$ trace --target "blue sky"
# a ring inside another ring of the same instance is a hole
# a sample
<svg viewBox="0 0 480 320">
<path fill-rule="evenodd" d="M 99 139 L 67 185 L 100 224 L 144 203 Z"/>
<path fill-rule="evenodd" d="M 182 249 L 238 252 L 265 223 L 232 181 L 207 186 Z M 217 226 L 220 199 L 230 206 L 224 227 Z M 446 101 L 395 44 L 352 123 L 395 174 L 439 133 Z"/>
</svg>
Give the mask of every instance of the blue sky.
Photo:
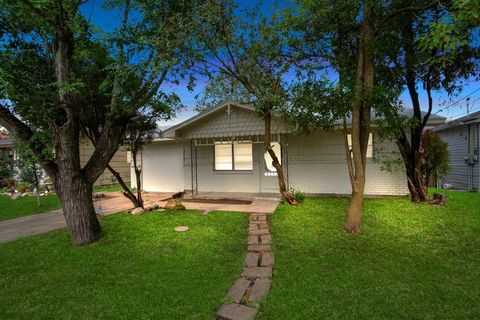
<svg viewBox="0 0 480 320">
<path fill-rule="evenodd" d="M 467 114 L 467 102 L 471 113 L 480 110 L 480 81 L 473 80 L 465 85 L 461 93 L 457 96 L 449 97 L 445 93 L 437 92 L 433 95 L 434 101 L 434 113 L 448 118 L 449 120 Z M 111 31 L 119 25 L 120 18 L 118 11 L 106 10 L 102 8 L 102 0 L 90 0 L 81 6 L 81 11 L 84 16 L 101 29 L 105 31 Z M 166 123 L 160 125 L 172 125 L 182 121 L 196 114 L 194 110 L 196 103 L 195 96 L 202 92 L 205 86 L 205 81 L 200 80 L 193 91 L 187 90 L 186 85 L 167 85 L 162 89 L 167 92 L 174 92 L 181 98 L 183 103 L 187 108 L 180 111 L 176 118 Z M 265 12 L 270 12 L 279 7 L 283 6 L 284 0 L 277 1 L 273 0 L 263 1 L 262 8 Z M 400 96 L 406 107 L 411 106 L 411 102 L 407 91 Z M 419 91 L 422 106 L 427 107 L 427 98 L 424 90 Z M 254 4 L 256 1 L 240 1 L 240 7 Z"/>
</svg>

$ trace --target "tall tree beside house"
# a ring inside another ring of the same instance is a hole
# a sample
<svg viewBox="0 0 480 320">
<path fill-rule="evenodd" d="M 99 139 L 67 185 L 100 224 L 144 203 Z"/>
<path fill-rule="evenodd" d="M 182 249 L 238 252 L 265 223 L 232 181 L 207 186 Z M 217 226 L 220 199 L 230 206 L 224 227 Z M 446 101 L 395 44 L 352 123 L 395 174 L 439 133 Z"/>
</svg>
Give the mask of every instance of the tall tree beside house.
<svg viewBox="0 0 480 320">
<path fill-rule="evenodd" d="M 344 231 L 354 233 L 361 231 L 361 220 L 366 178 L 366 159 L 369 137 L 371 130 L 371 116 L 373 111 L 384 104 L 379 97 L 379 93 L 390 92 L 391 88 L 383 86 L 378 76 L 378 65 L 382 65 L 390 46 L 393 42 L 393 38 L 388 36 L 391 31 L 390 24 L 392 19 L 403 13 L 410 12 L 421 12 L 431 7 L 436 1 L 427 3 L 407 2 L 403 1 L 383 2 L 372 0 L 319 1 L 315 2 L 300 0 L 300 23 L 297 22 L 306 40 L 312 43 L 313 53 L 322 55 L 322 52 L 339 75 L 338 92 L 347 92 L 348 101 L 341 100 L 341 105 L 348 105 L 345 115 L 349 114 L 351 119 L 351 151 L 345 135 L 345 147 L 347 164 L 352 190 Z"/>
<path fill-rule="evenodd" d="M 210 77 L 204 90 L 202 93 L 196 96 L 197 102 L 197 111 L 201 111 L 218 105 L 226 101 L 234 101 L 243 104 L 252 104 L 255 98 L 247 91 L 243 85 L 234 79 L 223 74 L 219 74 Z"/>
<path fill-rule="evenodd" d="M 74 244 L 81 245 L 91 243 L 101 237 L 101 227 L 94 210 L 92 199 L 93 183 L 102 173 L 116 151 L 127 125 L 140 107 L 148 104 L 157 95 L 162 84 L 171 77 L 181 76 L 186 72 L 182 63 L 185 57 L 182 44 L 194 29 L 192 23 L 195 10 L 200 8 L 197 1 L 112 1 L 109 8 L 121 14 L 120 26 L 111 32 L 96 32 L 80 13 L 80 7 L 86 1 L 76 0 L 37 1 L 23 0 L 19 1 L 1 0 L 0 5 L 0 27 L 4 36 L 1 44 L 0 59 L 2 101 L 0 105 L 0 123 L 20 140 L 27 144 L 49 176 L 53 179 Z M 109 110 L 93 153 L 85 166 L 81 168 L 79 155 L 80 113 L 93 112 L 91 104 L 83 104 L 80 91 L 86 82 L 80 66 L 89 63 L 93 39 L 102 44 L 113 57 L 114 61 L 110 66 L 112 72 L 102 83 L 102 88 L 107 91 Z M 55 159 L 46 158 L 42 152 L 45 146 L 32 140 L 36 129 L 51 132 L 55 154 Z M 138 81 L 134 87 L 128 80 L 134 76 Z M 99 34 L 108 35 L 104 42 Z M 130 12 L 135 12 L 135 19 L 130 17 Z"/>
<path fill-rule="evenodd" d="M 96 46 L 90 57 L 90 64 L 82 64 L 82 72 L 85 76 L 86 83 L 80 90 L 80 96 L 84 105 L 90 104 L 93 112 L 83 113 L 80 116 L 82 133 L 87 137 L 94 146 L 98 143 L 110 111 L 109 102 L 112 83 L 107 82 L 108 87 L 106 89 L 104 80 L 110 78 L 112 71 L 109 65 L 113 62 L 111 58 L 106 52 L 104 47 Z M 137 186 L 141 186 L 141 170 L 136 161 L 136 154 L 142 149 L 143 145 L 150 142 L 156 132 L 157 126 L 157 121 L 170 119 L 178 109 L 182 108 L 180 98 L 174 93 L 167 94 L 162 92 L 157 92 L 144 106 L 139 106 L 126 128 L 122 138 L 122 144 L 126 145 L 131 151 L 134 156 L 134 170 L 136 177 Z M 141 194 L 142 188 L 138 187 L 136 196 L 118 172 L 109 163 L 106 167 L 116 179 L 123 189 L 123 195 L 130 200 L 135 207 L 143 207 L 143 202 Z M 129 87 L 133 88 L 141 83 L 137 76 L 133 74 L 124 82 L 130 82 Z"/>
<path fill-rule="evenodd" d="M 445 92 L 451 96 L 461 91 L 463 83 L 472 77 L 478 76 L 480 69 L 480 53 L 478 45 L 474 42 L 475 33 L 474 29 L 478 29 L 479 25 L 467 24 L 461 33 L 462 41 L 456 41 L 453 46 L 450 36 L 441 35 L 446 39 L 435 42 L 435 46 L 426 46 L 426 40 L 434 36 L 435 28 L 431 27 L 442 21 L 449 21 L 445 28 L 454 28 L 455 18 L 446 18 L 458 14 L 457 4 L 464 1 L 453 1 L 452 3 L 442 4 L 438 3 L 420 14 L 409 12 L 405 12 L 392 19 L 390 26 L 395 28 L 389 36 L 398 40 L 391 45 L 397 49 L 392 51 L 393 55 L 386 59 L 388 65 L 384 66 L 385 73 L 383 77 L 390 87 L 398 87 L 398 91 L 407 90 L 409 94 L 413 111 L 413 116 L 402 116 L 398 108 L 384 108 L 384 114 L 387 121 L 385 130 L 389 136 L 395 139 L 404 163 L 410 197 L 413 202 L 425 202 L 429 200 L 426 170 L 426 164 L 430 161 L 423 145 L 423 135 L 433 110 L 433 92 L 438 91 Z M 419 86 L 426 92 L 426 102 L 422 103 Z M 472 12 L 475 11 L 471 2 Z M 422 108 L 427 112 L 422 114 Z M 478 2 L 476 5 L 478 13 Z"/>
<path fill-rule="evenodd" d="M 131 157 L 135 174 L 137 194 L 135 198 L 139 207 L 144 207 L 144 204 L 141 192 L 142 191 L 141 168 L 138 163 L 138 153 L 142 150 L 143 146 L 151 142 L 158 134 L 158 127 L 157 122 L 161 120 L 166 120 L 172 117 L 175 111 L 181 107 L 181 102 L 178 96 L 174 94 L 163 95 L 153 103 L 147 106 L 144 106 L 132 120 L 126 128 L 125 135 L 123 142 L 131 153 Z"/>
<path fill-rule="evenodd" d="M 282 38 L 282 33 L 274 28 L 278 18 L 276 15 L 268 16 L 261 14 L 259 8 L 249 8 L 242 10 L 234 7 L 232 1 L 212 1 L 208 9 L 198 18 L 205 22 L 198 32 L 202 35 L 191 44 L 192 51 L 201 63 L 197 65 L 198 72 L 209 77 L 216 83 L 210 86 L 211 90 L 221 89 L 218 83 L 227 78 L 235 95 L 248 99 L 264 122 L 264 140 L 265 150 L 272 159 L 272 165 L 276 168 L 280 194 L 292 204 L 298 203 L 287 189 L 282 165 L 272 147 L 271 134 L 271 127 L 272 117 L 278 113 L 282 113 L 286 104 L 287 94 L 285 75 L 291 71 L 294 64 L 285 52 L 285 44 Z"/>
</svg>

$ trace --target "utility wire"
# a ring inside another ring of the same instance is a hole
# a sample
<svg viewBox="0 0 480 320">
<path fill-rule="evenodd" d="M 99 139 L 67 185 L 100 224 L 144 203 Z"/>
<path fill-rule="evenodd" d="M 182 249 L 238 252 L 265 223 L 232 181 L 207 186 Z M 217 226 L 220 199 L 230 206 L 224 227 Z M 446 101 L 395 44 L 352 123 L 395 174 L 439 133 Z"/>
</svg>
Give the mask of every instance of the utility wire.
<svg viewBox="0 0 480 320">
<path fill-rule="evenodd" d="M 435 112 L 434 114 L 438 114 L 438 113 L 446 110 L 455 105 L 459 102 L 472 95 L 478 91 L 480 90 L 480 87 L 478 88 L 469 94 L 461 98 L 445 107 Z M 479 99 L 475 100 L 476 101 Z"/>
<path fill-rule="evenodd" d="M 478 101 L 480 100 L 480 98 L 476 98 L 478 99 L 472 101 L 471 104 L 472 109 L 469 112 L 460 114 L 460 115 L 455 116 L 455 119 L 457 119 L 470 114 L 475 112 L 480 111 L 480 106 L 476 107 L 473 107 L 473 104 Z"/>
</svg>

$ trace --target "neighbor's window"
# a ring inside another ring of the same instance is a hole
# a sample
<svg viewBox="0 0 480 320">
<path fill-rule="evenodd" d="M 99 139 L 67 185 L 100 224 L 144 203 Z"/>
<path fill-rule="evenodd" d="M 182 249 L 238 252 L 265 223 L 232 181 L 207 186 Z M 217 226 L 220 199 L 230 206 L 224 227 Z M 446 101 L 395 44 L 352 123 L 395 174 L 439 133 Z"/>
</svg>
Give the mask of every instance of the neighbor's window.
<svg viewBox="0 0 480 320">
<path fill-rule="evenodd" d="M 253 160 L 252 143 L 239 143 L 227 144 L 216 142 L 214 148 L 215 146 L 215 170 L 221 171 L 224 170 L 236 170 L 240 171 L 253 170 Z"/>
<path fill-rule="evenodd" d="M 276 168 L 272 165 L 272 161 L 273 161 L 270 155 L 267 151 L 265 151 L 264 156 L 264 158 L 267 170 L 272 172 L 276 172 Z M 277 142 L 272 142 L 271 145 L 272 145 L 272 149 L 277 157 L 279 161 L 280 165 L 281 163 L 281 147 L 279 143 Z"/>
<path fill-rule="evenodd" d="M 373 137 L 372 133 L 369 134 L 368 143 L 366 157 L 368 158 L 372 158 L 373 156 Z M 349 134 L 347 136 L 349 149 L 352 153 L 352 145 L 351 134 Z"/>
</svg>

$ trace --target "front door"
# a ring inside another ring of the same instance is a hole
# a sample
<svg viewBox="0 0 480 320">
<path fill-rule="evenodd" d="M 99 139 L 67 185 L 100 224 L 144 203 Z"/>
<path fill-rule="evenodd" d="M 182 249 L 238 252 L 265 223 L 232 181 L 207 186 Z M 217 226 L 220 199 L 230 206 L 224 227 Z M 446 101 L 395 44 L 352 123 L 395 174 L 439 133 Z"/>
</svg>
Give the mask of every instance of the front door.
<svg viewBox="0 0 480 320">
<path fill-rule="evenodd" d="M 275 169 L 271 164 L 272 160 L 269 154 L 264 152 L 260 159 L 260 185 L 262 193 L 278 193 L 279 191 L 278 178 L 277 173 Z M 282 151 L 279 143 L 273 142 L 273 149 L 282 164 Z"/>
</svg>

